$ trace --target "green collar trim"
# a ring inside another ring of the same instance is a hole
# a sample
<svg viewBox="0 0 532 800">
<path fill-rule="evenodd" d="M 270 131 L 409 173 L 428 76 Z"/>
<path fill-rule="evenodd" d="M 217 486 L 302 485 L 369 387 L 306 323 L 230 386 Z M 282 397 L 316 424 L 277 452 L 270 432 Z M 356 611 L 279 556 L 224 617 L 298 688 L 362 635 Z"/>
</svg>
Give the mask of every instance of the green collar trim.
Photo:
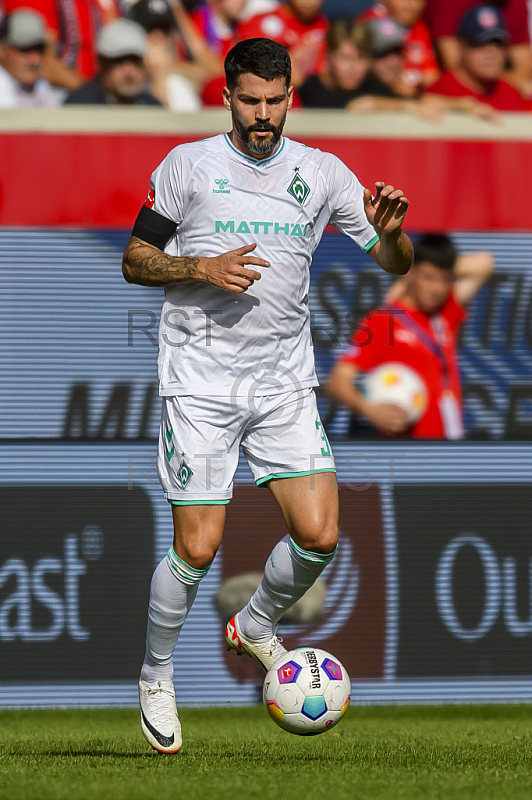
<svg viewBox="0 0 532 800">
<path fill-rule="evenodd" d="M 269 162 L 277 157 L 283 150 L 285 145 L 285 141 L 284 137 L 281 137 L 281 142 L 280 146 L 276 152 L 268 158 L 262 159 L 256 159 L 250 156 L 247 156 L 235 147 L 231 141 L 227 132 L 224 136 L 227 143 L 232 150 L 242 158 L 252 163 L 257 166 L 260 166 Z"/>
</svg>

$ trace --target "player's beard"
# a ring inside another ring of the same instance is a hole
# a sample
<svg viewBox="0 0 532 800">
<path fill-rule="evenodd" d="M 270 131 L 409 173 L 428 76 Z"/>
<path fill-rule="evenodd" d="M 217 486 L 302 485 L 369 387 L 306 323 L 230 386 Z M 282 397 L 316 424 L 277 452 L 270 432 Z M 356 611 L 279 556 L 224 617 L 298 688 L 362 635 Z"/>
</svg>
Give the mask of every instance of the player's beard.
<svg viewBox="0 0 532 800">
<path fill-rule="evenodd" d="M 238 117 L 233 116 L 233 125 L 241 140 L 248 150 L 256 155 L 261 156 L 271 153 L 279 142 L 284 126 L 286 118 L 286 112 L 278 126 L 268 123 L 260 124 L 256 123 L 252 126 L 246 127 Z M 266 138 L 259 138 L 253 137 L 253 132 L 258 130 L 263 131 L 271 131 L 272 135 Z"/>
</svg>

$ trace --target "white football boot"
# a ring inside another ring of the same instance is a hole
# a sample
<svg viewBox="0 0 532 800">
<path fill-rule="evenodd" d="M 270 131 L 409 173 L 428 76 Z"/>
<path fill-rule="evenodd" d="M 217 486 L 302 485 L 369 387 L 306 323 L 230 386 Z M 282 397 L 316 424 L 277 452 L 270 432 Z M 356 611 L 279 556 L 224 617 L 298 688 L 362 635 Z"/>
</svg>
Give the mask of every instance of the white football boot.
<svg viewBox="0 0 532 800">
<path fill-rule="evenodd" d="M 274 634 L 270 639 L 252 640 L 243 635 L 238 625 L 237 614 L 227 624 L 225 633 L 225 637 L 227 644 L 227 650 L 234 650 L 240 655 L 244 653 L 250 656 L 262 666 L 267 671 L 281 656 L 287 652 L 286 648 L 281 644 L 282 640 Z"/>
<path fill-rule="evenodd" d="M 161 753 L 177 753 L 182 745 L 181 727 L 177 711 L 174 686 L 171 681 L 157 681 L 151 684 L 139 679 L 139 695 L 142 732 L 151 747 Z"/>
</svg>

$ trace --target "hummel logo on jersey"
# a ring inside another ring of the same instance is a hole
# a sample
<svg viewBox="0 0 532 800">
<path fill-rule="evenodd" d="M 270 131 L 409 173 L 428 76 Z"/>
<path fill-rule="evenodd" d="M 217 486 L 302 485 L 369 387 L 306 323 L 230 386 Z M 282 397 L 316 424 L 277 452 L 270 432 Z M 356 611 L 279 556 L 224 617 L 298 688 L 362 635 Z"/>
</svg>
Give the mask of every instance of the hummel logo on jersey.
<svg viewBox="0 0 532 800">
<path fill-rule="evenodd" d="M 300 174 L 296 172 L 287 190 L 298 202 L 302 206 L 307 197 L 310 192 L 310 188 L 302 178 Z"/>
<path fill-rule="evenodd" d="M 177 479 L 182 489 L 185 489 L 194 473 L 191 469 L 186 463 L 183 458 L 180 464 L 177 475 Z"/>
<path fill-rule="evenodd" d="M 229 182 L 229 180 L 224 178 L 220 178 L 218 179 L 214 179 L 214 183 L 219 187 L 217 189 L 213 189 L 213 193 L 230 193 L 230 189 L 224 189 Z"/>
</svg>

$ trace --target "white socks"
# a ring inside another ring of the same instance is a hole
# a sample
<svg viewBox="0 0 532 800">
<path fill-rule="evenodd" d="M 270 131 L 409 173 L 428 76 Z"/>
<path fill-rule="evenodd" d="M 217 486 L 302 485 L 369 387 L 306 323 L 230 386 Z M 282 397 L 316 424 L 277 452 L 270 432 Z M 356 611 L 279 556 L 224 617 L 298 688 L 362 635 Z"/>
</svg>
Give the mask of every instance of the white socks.
<svg viewBox="0 0 532 800">
<path fill-rule="evenodd" d="M 149 684 L 158 680 L 171 681 L 173 677 L 173 655 L 179 634 L 195 598 L 201 578 L 208 572 L 208 568 L 200 570 L 190 567 L 170 549 L 166 557 L 157 567 L 152 578 L 148 617 L 146 654 L 141 673 L 141 679 Z M 267 561 L 261 583 L 247 605 L 238 615 L 239 626 L 244 636 L 254 639 L 270 638 L 283 614 L 310 588 L 336 553 L 322 554 L 303 550 L 287 534 L 275 547 Z"/>
<path fill-rule="evenodd" d="M 195 598 L 201 578 L 208 572 L 208 568 L 199 570 L 192 568 L 176 555 L 171 546 L 166 557 L 157 566 L 152 579 L 148 615 L 146 653 L 141 672 L 141 679 L 149 684 L 158 680 L 171 681 L 173 676 L 173 654 L 179 634 Z"/>
<path fill-rule="evenodd" d="M 336 549 L 330 554 L 322 554 L 304 550 L 297 545 L 290 536 L 286 535 L 275 547 L 267 560 L 262 581 L 247 605 L 238 615 L 239 626 L 244 636 L 253 639 L 267 638 L 271 637 L 280 618 L 314 583 L 334 556 Z"/>
</svg>

